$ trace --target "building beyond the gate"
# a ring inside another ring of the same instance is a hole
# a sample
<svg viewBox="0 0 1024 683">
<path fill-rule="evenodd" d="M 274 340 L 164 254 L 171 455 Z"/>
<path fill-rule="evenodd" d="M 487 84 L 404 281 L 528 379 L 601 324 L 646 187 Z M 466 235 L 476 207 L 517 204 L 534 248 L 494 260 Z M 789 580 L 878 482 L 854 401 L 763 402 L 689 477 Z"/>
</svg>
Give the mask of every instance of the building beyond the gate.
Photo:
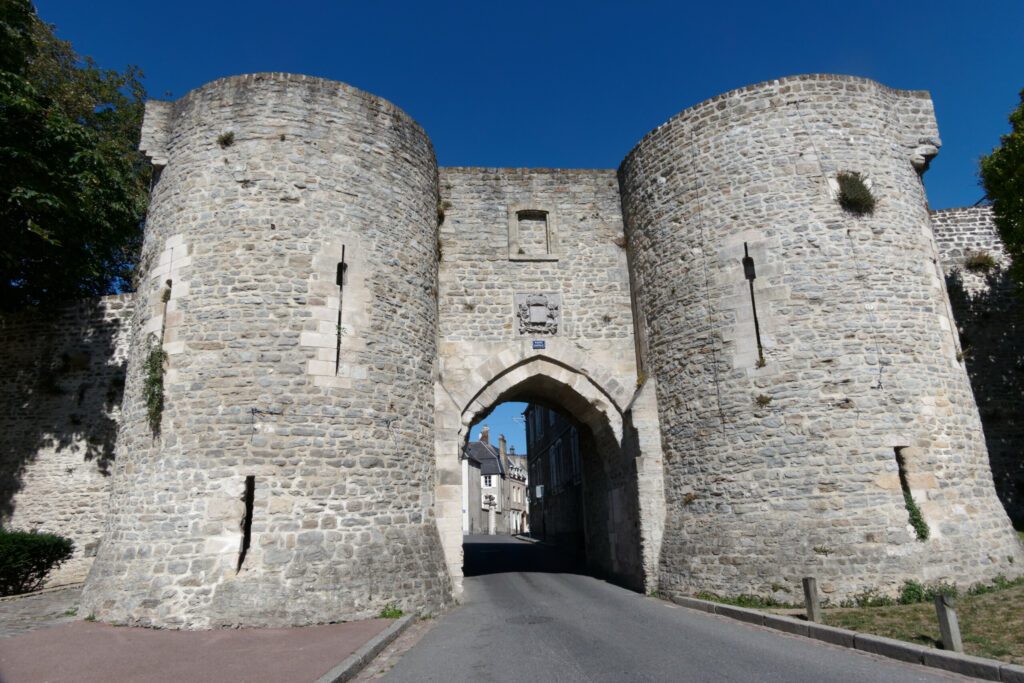
<svg viewBox="0 0 1024 683">
<path fill-rule="evenodd" d="M 595 573 L 634 588 L 670 595 L 751 593 L 797 602 L 801 577 L 812 575 L 833 602 L 870 589 L 893 594 L 906 579 L 970 583 L 1021 574 L 1024 554 L 999 500 L 951 306 L 941 264 L 960 262 L 952 247 L 976 250 L 986 209 L 930 216 L 921 177 L 940 145 L 930 97 L 847 76 L 797 76 L 744 87 L 691 107 L 644 136 L 616 170 L 439 168 L 427 133 L 393 104 L 341 83 L 272 72 L 217 80 L 173 102 L 148 102 L 140 145 L 158 169 L 146 225 L 138 291 L 39 319 L 28 316 L 3 320 L 3 524 L 70 533 L 80 548 L 64 579 L 87 577 L 81 611 L 106 621 L 180 628 L 304 624 L 374 616 L 386 605 L 429 612 L 453 603 L 462 587 L 462 452 L 470 428 L 504 400 L 535 402 L 565 414 L 580 437 L 580 510 L 587 562 Z M 860 173 L 878 203 L 869 215 L 850 214 L 837 202 L 838 174 Z M 147 410 L 146 391 L 163 377 L 163 413 Z M 162 373 L 146 362 L 156 349 L 167 354 Z"/>
<path fill-rule="evenodd" d="M 514 447 L 510 452 L 504 435 L 499 435 L 499 444 L 497 448 L 490 443 L 488 426 L 484 425 L 481 430 L 479 440 L 467 442 L 460 459 L 462 478 L 462 531 L 466 534 L 521 534 L 527 532 L 526 472 L 523 462 L 524 458 L 515 454 Z"/>
</svg>

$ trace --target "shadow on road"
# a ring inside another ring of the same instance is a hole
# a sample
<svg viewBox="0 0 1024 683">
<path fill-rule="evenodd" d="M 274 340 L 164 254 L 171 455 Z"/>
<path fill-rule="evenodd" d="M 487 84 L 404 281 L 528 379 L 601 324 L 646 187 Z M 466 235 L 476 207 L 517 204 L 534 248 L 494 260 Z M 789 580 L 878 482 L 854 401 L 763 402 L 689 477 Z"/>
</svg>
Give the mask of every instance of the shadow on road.
<svg viewBox="0 0 1024 683">
<path fill-rule="evenodd" d="M 576 574 L 588 574 L 584 559 L 576 549 L 525 541 L 509 536 L 467 535 L 464 539 L 464 576 L 469 577 L 510 572 L 567 573 Z"/>
</svg>

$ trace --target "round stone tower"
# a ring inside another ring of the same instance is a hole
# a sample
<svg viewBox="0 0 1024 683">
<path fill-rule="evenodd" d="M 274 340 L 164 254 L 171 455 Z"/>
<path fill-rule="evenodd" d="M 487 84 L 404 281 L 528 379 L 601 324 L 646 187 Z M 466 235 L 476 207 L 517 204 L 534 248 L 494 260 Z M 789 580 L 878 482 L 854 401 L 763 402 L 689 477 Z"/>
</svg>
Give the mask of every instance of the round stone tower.
<svg viewBox="0 0 1024 683">
<path fill-rule="evenodd" d="M 859 78 L 818 75 L 767 82 L 730 92 L 686 110 L 645 137 L 619 167 L 637 310 L 639 345 L 645 374 L 656 378 L 664 450 L 667 511 L 659 579 L 664 592 L 758 593 L 798 602 L 801 577 L 812 575 L 833 602 L 873 588 L 894 593 L 905 579 L 969 583 L 1021 572 L 1024 556 L 995 494 L 980 425 L 939 270 L 921 177 L 940 144 L 928 93 L 899 91 Z M 872 213 L 857 213 L 841 207 L 839 176 L 857 173 L 877 202 Z"/>
<path fill-rule="evenodd" d="M 147 221 L 114 486 L 106 532 L 83 594 L 83 609 L 102 620 L 189 629 L 229 625 L 295 625 L 373 616 L 389 603 L 408 610 L 434 610 L 449 601 L 451 591 L 433 514 L 433 375 L 436 351 L 437 221 L 437 167 L 431 142 L 417 124 L 392 104 L 343 84 L 288 74 L 257 74 L 215 81 L 172 103 L 149 103 L 141 144 L 159 170 Z"/>
</svg>

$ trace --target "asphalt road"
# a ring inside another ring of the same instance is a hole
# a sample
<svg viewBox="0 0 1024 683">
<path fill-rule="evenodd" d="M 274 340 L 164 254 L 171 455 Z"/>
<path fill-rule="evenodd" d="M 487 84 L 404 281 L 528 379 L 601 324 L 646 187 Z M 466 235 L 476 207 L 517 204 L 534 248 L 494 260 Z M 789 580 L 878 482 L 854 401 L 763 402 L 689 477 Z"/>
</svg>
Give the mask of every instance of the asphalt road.
<svg viewBox="0 0 1024 683">
<path fill-rule="evenodd" d="M 962 677 L 866 654 L 679 607 L 664 601 L 644 596 L 575 572 L 574 562 L 545 547 L 506 537 L 473 536 L 466 539 L 466 571 L 464 604 L 448 613 L 411 649 L 403 655 L 384 680 L 393 682 L 460 681 L 615 681 L 732 681 L 827 682 L 908 681 L 965 681 Z"/>
</svg>

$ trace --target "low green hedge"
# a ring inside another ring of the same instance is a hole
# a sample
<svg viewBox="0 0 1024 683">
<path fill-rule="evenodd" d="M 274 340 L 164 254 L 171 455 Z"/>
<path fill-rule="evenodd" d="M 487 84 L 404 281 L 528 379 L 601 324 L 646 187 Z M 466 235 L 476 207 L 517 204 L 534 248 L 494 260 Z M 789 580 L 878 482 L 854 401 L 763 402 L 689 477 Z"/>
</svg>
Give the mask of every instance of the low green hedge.
<svg viewBox="0 0 1024 683">
<path fill-rule="evenodd" d="M 75 544 L 69 539 L 55 534 L 0 530 L 0 596 L 5 596 L 28 592 L 39 588 L 50 571 L 58 567 L 72 556 Z"/>
</svg>

